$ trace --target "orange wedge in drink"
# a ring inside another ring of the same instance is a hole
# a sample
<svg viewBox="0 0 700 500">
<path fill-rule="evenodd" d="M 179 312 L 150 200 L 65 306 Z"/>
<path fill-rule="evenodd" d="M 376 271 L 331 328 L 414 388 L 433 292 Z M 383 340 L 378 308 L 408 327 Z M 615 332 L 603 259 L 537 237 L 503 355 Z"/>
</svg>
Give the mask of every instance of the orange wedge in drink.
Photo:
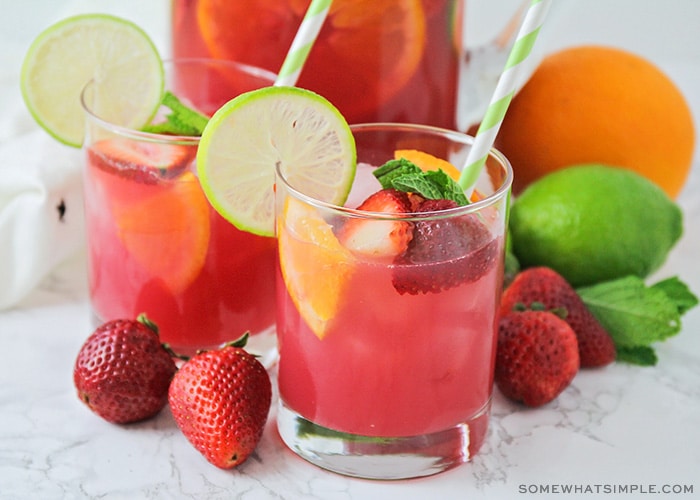
<svg viewBox="0 0 700 500">
<path fill-rule="evenodd" d="M 126 199 L 112 198 L 112 211 L 117 228 L 118 236 L 130 254 L 156 278 L 160 278 L 173 293 L 179 293 L 197 278 L 205 261 L 210 237 L 209 205 L 194 174 L 190 172 L 186 172 L 175 181 L 158 183 L 154 185 L 141 185 L 136 188 L 142 191 L 141 196 Z"/>
<path fill-rule="evenodd" d="M 350 123 L 356 119 L 348 113 L 363 113 L 392 98 L 412 77 L 424 52 L 426 24 L 424 8 L 420 0 L 335 0 L 305 64 L 308 71 L 302 72 L 298 85 L 320 93 L 340 109 Z M 202 36 L 210 52 L 214 57 L 234 60 L 259 66 L 275 72 L 279 70 L 309 4 L 309 0 L 259 0 L 253 1 L 199 0 L 197 18 Z"/>
<path fill-rule="evenodd" d="M 342 300 L 345 288 L 354 271 L 355 258 L 337 239 L 328 223 L 320 217 L 314 209 L 293 198 L 287 198 L 282 218 L 278 221 L 278 240 L 281 272 L 288 292 L 305 322 L 319 339 L 324 338 Z"/>
</svg>

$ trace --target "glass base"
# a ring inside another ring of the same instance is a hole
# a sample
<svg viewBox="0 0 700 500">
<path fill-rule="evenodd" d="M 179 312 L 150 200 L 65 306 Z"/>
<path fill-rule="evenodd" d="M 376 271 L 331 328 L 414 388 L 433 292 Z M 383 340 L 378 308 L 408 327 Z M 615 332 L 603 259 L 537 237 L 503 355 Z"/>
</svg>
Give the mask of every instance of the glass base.
<svg viewBox="0 0 700 500">
<path fill-rule="evenodd" d="M 289 408 L 280 400 L 278 405 L 277 422 L 278 431 L 285 444 L 302 458 L 324 469 L 344 475 L 368 479 L 397 480 L 433 475 L 469 461 L 485 438 L 491 403 L 490 399 L 480 411 L 467 421 L 442 431 L 423 435 L 390 438 L 362 436 L 335 431 L 318 425 L 304 418 Z"/>
</svg>

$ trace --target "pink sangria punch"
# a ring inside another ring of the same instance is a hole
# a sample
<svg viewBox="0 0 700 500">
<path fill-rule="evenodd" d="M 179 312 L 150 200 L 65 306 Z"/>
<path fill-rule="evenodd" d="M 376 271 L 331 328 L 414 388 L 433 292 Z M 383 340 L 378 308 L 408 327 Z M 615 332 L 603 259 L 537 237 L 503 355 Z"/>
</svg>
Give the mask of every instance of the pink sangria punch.
<svg viewBox="0 0 700 500">
<path fill-rule="evenodd" d="M 321 467 L 352 476 L 392 479 L 433 474 L 469 460 L 478 450 L 486 437 L 493 382 L 498 303 L 502 286 L 507 203 L 512 175 L 508 161 L 493 150 L 470 198 L 455 180 L 472 142 L 470 136 L 431 127 L 391 124 L 351 126 L 357 150 L 357 173 L 347 202 L 342 207 L 317 200 L 278 171 L 277 194 L 277 231 L 279 250 L 277 313 L 280 403 L 277 426 L 285 443 L 298 454 Z"/>
</svg>

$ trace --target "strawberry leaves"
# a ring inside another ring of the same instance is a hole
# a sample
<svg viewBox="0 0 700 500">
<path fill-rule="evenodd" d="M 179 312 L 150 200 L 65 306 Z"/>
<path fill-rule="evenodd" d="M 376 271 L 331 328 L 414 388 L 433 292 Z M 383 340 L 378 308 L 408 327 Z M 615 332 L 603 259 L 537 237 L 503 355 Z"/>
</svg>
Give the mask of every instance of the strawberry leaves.
<svg viewBox="0 0 700 500">
<path fill-rule="evenodd" d="M 617 347 L 617 360 L 642 366 L 654 366 L 658 363 L 658 358 L 653 348 L 646 345 L 640 345 L 638 346 L 625 347 L 621 346 Z"/>
<path fill-rule="evenodd" d="M 604 282 L 577 290 L 586 305 L 611 335 L 616 345 L 618 353 L 618 360 L 645 366 L 654 366 L 658 360 L 651 344 L 667 339 L 677 334 L 681 328 L 681 318 L 684 313 L 698 304 L 698 299 L 679 278 L 673 277 L 659 282 L 648 287 L 640 277 L 628 276 L 615 280 Z"/>
</svg>

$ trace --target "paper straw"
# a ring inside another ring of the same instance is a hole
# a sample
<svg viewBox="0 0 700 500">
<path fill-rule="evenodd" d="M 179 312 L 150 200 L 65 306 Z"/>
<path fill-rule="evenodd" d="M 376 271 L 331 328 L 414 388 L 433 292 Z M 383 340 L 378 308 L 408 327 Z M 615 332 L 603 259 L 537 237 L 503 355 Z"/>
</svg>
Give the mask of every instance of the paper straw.
<svg viewBox="0 0 700 500">
<path fill-rule="evenodd" d="M 295 86 L 305 62 L 323 24 L 328 13 L 332 0 L 312 0 L 292 43 L 274 84 L 276 86 Z"/>
<path fill-rule="evenodd" d="M 529 55 L 551 4 L 551 0 L 532 0 L 510 53 L 503 72 L 499 78 L 497 85 L 483 119 L 478 129 L 474 142 L 467 157 L 459 182 L 460 186 L 470 195 L 474 184 L 479 176 L 488 156 L 507 110 L 516 90 L 518 73 L 522 66 L 520 65 Z"/>
</svg>

